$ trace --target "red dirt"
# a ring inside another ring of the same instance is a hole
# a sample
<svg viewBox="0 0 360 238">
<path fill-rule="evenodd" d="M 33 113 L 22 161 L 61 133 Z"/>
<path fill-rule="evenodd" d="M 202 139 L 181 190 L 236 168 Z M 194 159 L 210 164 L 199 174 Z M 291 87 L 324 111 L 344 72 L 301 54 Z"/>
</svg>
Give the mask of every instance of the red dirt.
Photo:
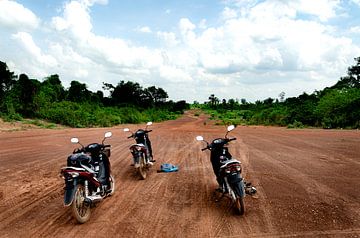
<svg viewBox="0 0 360 238">
<path fill-rule="evenodd" d="M 210 140 L 224 135 L 225 127 L 215 126 L 203 116 L 197 117 L 188 114 L 177 120 L 154 124 L 150 136 L 157 161 L 145 180 L 139 180 L 134 173 L 134 168 L 130 166 L 131 158 L 128 148 L 132 141 L 126 139 L 127 134 L 121 130 L 126 126 L 111 128 L 47 130 L 41 129 L 22 131 L 0 131 L 0 180 L 0 237 L 360 237 L 360 131 L 354 130 L 289 129 L 270 127 L 238 127 L 230 134 L 238 139 L 230 144 L 230 152 L 243 162 L 245 180 L 252 182 L 258 188 L 258 194 L 254 197 L 246 196 L 245 201 L 246 211 L 244 216 L 236 215 L 227 199 L 215 202 L 214 191 L 216 184 L 209 160 L 209 152 L 200 152 L 203 144 L 194 140 L 197 135 L 203 135 L 205 139 Z M 107 140 L 112 146 L 112 170 L 116 180 L 116 193 L 111 197 L 106 199 L 93 209 L 90 221 L 82 225 L 77 224 L 69 209 L 63 207 L 63 182 L 59 175 L 60 168 L 65 165 L 66 159 L 75 146 L 70 143 L 70 137 L 78 137 L 83 144 L 101 141 L 104 131 L 113 131 L 113 137 Z M 175 173 L 155 173 L 161 163 L 171 163 L 179 165 L 180 171 Z M 136 130 L 139 125 L 125 125 Z"/>
</svg>

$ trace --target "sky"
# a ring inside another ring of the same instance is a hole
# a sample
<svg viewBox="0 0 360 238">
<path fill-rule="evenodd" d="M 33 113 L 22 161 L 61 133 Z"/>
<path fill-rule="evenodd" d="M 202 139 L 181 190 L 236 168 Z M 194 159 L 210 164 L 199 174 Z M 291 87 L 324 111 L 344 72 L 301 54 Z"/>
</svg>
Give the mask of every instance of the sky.
<svg viewBox="0 0 360 238">
<path fill-rule="evenodd" d="M 220 99 L 245 99 L 250 102 L 272 98 L 278 98 L 281 92 L 285 92 L 285 97 L 295 97 L 305 92 L 309 94 L 335 84 L 342 77 L 347 75 L 347 68 L 355 64 L 354 58 L 360 57 L 360 0 L 177 0 L 74 0 L 70 1 L 54 0 L 0 0 L 0 61 L 6 62 L 9 69 L 18 75 L 22 73 L 41 81 L 53 74 L 58 74 L 64 86 L 68 88 L 71 81 L 76 80 L 87 85 L 88 89 L 94 92 L 101 90 L 104 82 L 116 85 L 122 80 L 136 82 L 145 87 L 154 86 L 163 88 L 168 94 L 170 99 L 176 101 L 180 100 L 205 102 L 212 93 Z"/>
</svg>

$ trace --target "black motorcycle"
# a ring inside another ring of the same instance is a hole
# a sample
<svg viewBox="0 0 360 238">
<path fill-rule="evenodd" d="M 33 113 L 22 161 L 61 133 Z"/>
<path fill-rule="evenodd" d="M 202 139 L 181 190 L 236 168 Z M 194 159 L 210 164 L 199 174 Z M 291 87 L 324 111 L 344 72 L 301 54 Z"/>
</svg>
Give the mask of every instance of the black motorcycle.
<svg viewBox="0 0 360 238">
<path fill-rule="evenodd" d="M 229 152 L 227 146 L 230 141 L 236 140 L 236 138 L 227 138 L 228 133 L 234 129 L 235 127 L 232 125 L 227 127 L 227 132 L 224 138 L 219 138 L 215 139 L 210 143 L 204 140 L 202 136 L 198 136 L 195 138 L 199 141 L 204 141 L 208 145 L 201 151 L 207 150 L 211 151 L 210 157 L 214 172 L 217 178 L 219 185 L 218 191 L 222 193 L 222 197 L 226 195 L 232 200 L 232 202 L 235 206 L 236 210 L 238 214 L 243 215 L 245 211 L 244 198 L 246 194 L 254 194 L 257 190 L 249 184 L 245 182 L 241 174 L 242 170 L 241 162 L 233 158 Z"/>
<path fill-rule="evenodd" d="M 102 142 L 100 143 L 92 143 L 84 147 L 79 141 L 78 138 L 72 138 L 71 143 L 80 144 L 81 148 L 76 148 L 67 160 L 67 166 L 61 169 L 61 175 L 65 182 L 64 204 L 67 208 L 71 206 L 72 213 L 79 223 L 84 223 L 90 219 L 91 212 L 90 208 L 94 206 L 104 198 L 113 194 L 115 187 L 115 182 L 111 173 L 109 157 L 110 157 L 110 145 L 105 145 L 104 143 L 105 139 L 112 136 L 112 132 L 107 132 Z"/>
<path fill-rule="evenodd" d="M 134 138 L 136 142 L 137 143 L 130 146 L 131 155 L 132 153 L 133 163 L 135 169 L 142 179 L 146 179 L 147 175 L 147 172 L 151 166 L 152 166 L 155 161 L 153 158 L 152 151 L 151 142 L 148 135 L 152 130 L 147 130 L 148 126 L 152 125 L 152 122 L 148 122 L 145 129 L 139 129 L 134 133 L 132 132 L 127 128 L 124 129 L 124 132 L 131 132 L 131 135 L 127 137 L 129 138 Z"/>
</svg>

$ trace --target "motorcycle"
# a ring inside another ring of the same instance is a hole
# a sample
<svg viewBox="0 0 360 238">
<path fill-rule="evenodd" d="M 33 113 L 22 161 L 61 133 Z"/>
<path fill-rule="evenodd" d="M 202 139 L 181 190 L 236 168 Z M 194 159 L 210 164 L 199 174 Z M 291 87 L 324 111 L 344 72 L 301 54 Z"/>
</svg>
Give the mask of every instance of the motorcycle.
<svg viewBox="0 0 360 238">
<path fill-rule="evenodd" d="M 64 207 L 71 207 L 71 210 L 74 217 L 79 223 L 86 223 L 90 218 L 91 212 L 91 208 L 108 196 L 113 195 L 115 188 L 115 182 L 114 178 L 111 174 L 111 171 L 109 158 L 111 153 L 110 150 L 111 145 L 105 145 L 104 143 L 105 139 L 112 136 L 112 132 L 106 132 L 104 138 L 101 143 L 92 143 L 86 146 L 84 146 L 80 143 L 78 138 L 71 138 L 71 143 L 80 145 L 81 147 L 75 149 L 71 155 L 67 159 L 67 166 L 62 168 L 60 173 L 65 182 L 64 193 Z"/>
<path fill-rule="evenodd" d="M 201 151 L 210 150 L 211 154 L 211 161 L 213 165 L 214 172 L 217 176 L 217 180 L 220 186 L 218 190 L 222 193 L 222 197 L 226 195 L 230 198 L 238 214 L 243 215 L 245 211 L 244 198 L 246 193 L 250 195 L 256 193 L 256 188 L 251 186 L 251 183 L 246 183 L 243 178 L 241 174 L 242 170 L 241 162 L 233 158 L 229 152 L 227 146 L 230 141 L 236 140 L 236 138 L 228 138 L 227 136 L 229 132 L 233 130 L 236 126 L 231 125 L 227 127 L 227 132 L 223 138 L 216 138 L 210 143 L 204 140 L 203 136 L 197 136 L 196 139 L 198 141 L 203 141 L 208 145 Z"/>
<path fill-rule="evenodd" d="M 132 134 L 126 138 L 129 138 L 127 139 L 134 138 L 136 142 L 137 143 L 130 146 L 130 150 L 133 158 L 133 164 L 137 173 L 139 174 L 141 179 L 146 179 L 148 171 L 155 161 L 153 158 L 151 144 L 148 134 L 153 130 L 147 130 L 148 126 L 152 125 L 152 122 L 148 122 L 145 129 L 138 129 L 135 133 L 131 132 L 129 128 L 124 128 L 124 132 L 129 132 Z"/>
</svg>

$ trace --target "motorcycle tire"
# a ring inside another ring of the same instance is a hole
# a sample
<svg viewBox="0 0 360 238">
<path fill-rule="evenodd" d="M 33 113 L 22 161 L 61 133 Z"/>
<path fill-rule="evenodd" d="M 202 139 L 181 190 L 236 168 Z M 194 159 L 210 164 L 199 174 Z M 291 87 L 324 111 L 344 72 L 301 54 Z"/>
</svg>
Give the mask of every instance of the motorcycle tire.
<svg viewBox="0 0 360 238">
<path fill-rule="evenodd" d="M 111 174 L 109 179 L 110 181 L 110 186 L 111 192 L 109 192 L 107 196 L 110 196 L 114 194 L 115 188 L 115 180 L 113 176 Z"/>
<path fill-rule="evenodd" d="M 244 198 L 242 197 L 237 196 L 235 203 L 235 207 L 237 212 L 239 215 L 243 215 L 245 213 Z"/>
<path fill-rule="evenodd" d="M 146 166 L 145 158 L 142 157 L 140 160 L 140 165 L 138 169 L 138 172 L 142 180 L 145 180 L 147 176 L 147 164 Z"/>
<path fill-rule="evenodd" d="M 85 189 L 83 185 L 82 184 L 78 184 L 75 189 L 76 189 L 74 196 L 74 199 L 71 206 L 72 206 L 72 213 L 75 218 L 79 223 L 83 223 L 87 222 L 90 218 L 91 213 L 90 206 L 90 205 L 85 203 Z"/>
</svg>

